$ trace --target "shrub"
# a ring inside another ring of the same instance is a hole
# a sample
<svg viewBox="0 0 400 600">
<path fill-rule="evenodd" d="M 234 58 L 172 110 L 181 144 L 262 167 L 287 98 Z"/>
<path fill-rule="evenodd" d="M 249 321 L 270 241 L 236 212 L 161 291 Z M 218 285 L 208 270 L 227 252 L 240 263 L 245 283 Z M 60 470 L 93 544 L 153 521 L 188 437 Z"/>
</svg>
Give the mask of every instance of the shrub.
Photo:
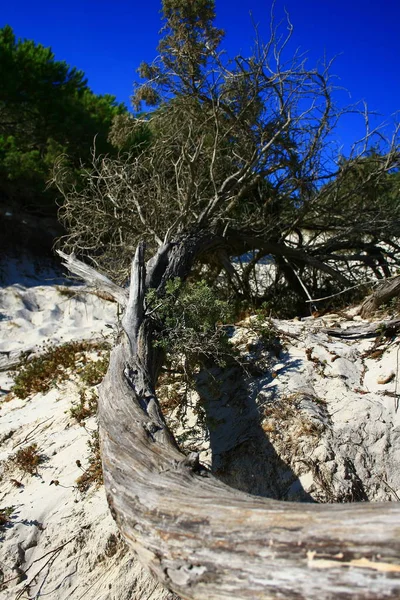
<svg viewBox="0 0 400 600">
<path fill-rule="evenodd" d="M 39 453 L 37 448 L 37 444 L 31 444 L 31 445 L 21 449 L 17 451 L 17 452 L 13 458 L 13 462 L 23 471 L 31 475 L 37 474 L 37 469 L 38 465 L 44 462 L 44 456 Z"/>
<path fill-rule="evenodd" d="M 185 359 L 186 367 L 191 371 L 195 371 L 198 366 L 210 361 L 224 367 L 233 357 L 234 351 L 229 342 L 228 330 L 225 324 L 233 318 L 233 311 L 228 302 L 220 299 L 212 288 L 203 280 L 196 282 L 190 282 L 183 286 L 177 278 L 167 283 L 165 297 L 160 301 L 154 290 L 150 290 L 147 296 L 147 305 L 149 309 L 155 304 L 154 317 L 157 328 L 155 345 L 164 348 L 170 361 Z"/>
<path fill-rule="evenodd" d="M 109 353 L 95 361 L 90 361 L 79 374 L 83 382 L 90 386 L 98 385 L 104 377 L 107 371 L 109 363 Z"/>
</svg>

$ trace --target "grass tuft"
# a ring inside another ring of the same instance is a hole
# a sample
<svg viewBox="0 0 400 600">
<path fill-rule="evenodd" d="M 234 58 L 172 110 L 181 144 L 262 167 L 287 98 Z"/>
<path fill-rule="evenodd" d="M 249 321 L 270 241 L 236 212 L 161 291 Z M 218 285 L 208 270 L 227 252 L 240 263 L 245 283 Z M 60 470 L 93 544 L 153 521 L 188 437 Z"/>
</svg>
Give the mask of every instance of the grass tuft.
<svg viewBox="0 0 400 600">
<path fill-rule="evenodd" d="M 96 415 L 98 401 L 96 392 L 93 390 L 86 392 L 83 388 L 79 392 L 79 403 L 70 409 L 70 415 L 81 425 L 86 419 Z"/>
<path fill-rule="evenodd" d="M 11 517 L 15 509 L 15 507 L 13 506 L 9 506 L 4 508 L 0 508 L 0 531 L 4 530 L 9 524 L 11 521 Z"/>
</svg>

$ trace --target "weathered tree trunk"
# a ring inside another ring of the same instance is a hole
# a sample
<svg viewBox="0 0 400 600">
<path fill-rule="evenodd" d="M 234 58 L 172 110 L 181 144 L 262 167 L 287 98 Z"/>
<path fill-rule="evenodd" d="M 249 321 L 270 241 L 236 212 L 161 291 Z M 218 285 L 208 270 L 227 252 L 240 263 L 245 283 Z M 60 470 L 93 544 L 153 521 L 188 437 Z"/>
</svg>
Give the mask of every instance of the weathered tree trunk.
<svg viewBox="0 0 400 600">
<path fill-rule="evenodd" d="M 366 325 L 361 324 L 357 326 L 345 329 L 325 329 L 324 332 L 330 336 L 348 339 L 358 339 L 372 337 L 379 335 L 393 336 L 400 328 L 400 319 L 393 319 L 395 320 L 381 321 Z"/>
<path fill-rule="evenodd" d="M 346 600 L 378 600 L 400 597 L 400 505 L 395 503 L 327 505 L 284 503 L 252 496 L 227 487 L 199 465 L 197 455 L 183 456 L 166 426 L 155 395 L 158 357 L 152 347 L 152 330 L 143 305 L 146 277 L 142 249 L 138 249 L 134 260 L 128 308 L 123 321 L 127 336 L 112 352 L 109 369 L 100 391 L 99 410 L 100 433 L 105 484 L 109 506 L 123 535 L 141 560 L 165 586 L 187 599 L 274 599 L 319 600 L 339 598 Z M 159 253 L 147 274 L 147 281 L 160 289 L 167 278 L 185 275 L 193 257 L 205 242 L 188 240 Z"/>
<path fill-rule="evenodd" d="M 364 318 L 371 316 L 381 305 L 387 303 L 393 298 L 400 296 L 400 275 L 387 280 L 380 284 L 377 290 L 367 298 L 363 303 L 360 314 Z"/>
</svg>

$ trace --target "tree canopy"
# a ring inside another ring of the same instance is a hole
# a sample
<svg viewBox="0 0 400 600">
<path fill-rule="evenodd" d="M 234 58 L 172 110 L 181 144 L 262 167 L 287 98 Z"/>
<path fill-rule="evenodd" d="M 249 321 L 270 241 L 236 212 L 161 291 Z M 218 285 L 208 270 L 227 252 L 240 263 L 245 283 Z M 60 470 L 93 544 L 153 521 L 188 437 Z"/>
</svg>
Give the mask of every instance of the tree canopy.
<svg viewBox="0 0 400 600">
<path fill-rule="evenodd" d="M 228 58 L 218 49 L 224 33 L 215 27 L 213 0 L 164 0 L 162 37 L 155 62 L 139 66 L 143 82 L 134 88 L 133 103 L 139 114 L 115 121 L 113 135 L 127 152 L 116 157 L 96 155 L 93 165 L 82 172 L 82 186 L 71 185 L 60 163 L 54 177 L 65 199 L 61 213 L 69 233 L 63 245 L 108 273 L 113 280 L 126 281 L 131 265 L 129 293 L 87 264 L 60 252 L 70 269 L 98 289 L 112 295 L 124 308 L 121 329 L 99 397 L 100 435 L 107 500 L 123 534 L 143 563 L 169 588 L 187 598 L 332 598 L 334 594 L 374 599 L 399 592 L 399 547 L 394 526 L 399 507 L 360 504 L 356 507 L 284 503 L 251 496 L 227 487 L 200 464 L 198 454 L 183 455 L 166 425 L 157 398 L 156 387 L 168 344 L 176 354 L 194 341 L 197 354 L 216 359 L 209 342 L 218 345 L 215 320 L 227 313 L 228 304 L 214 302 L 206 285 L 192 282 L 203 277 L 212 282 L 213 294 L 262 301 L 275 294 L 283 305 L 291 296 L 304 303 L 315 294 L 340 291 L 372 275 L 381 277 L 400 263 L 397 242 L 400 232 L 398 184 L 399 149 L 396 136 L 373 151 L 373 131 L 344 158 L 331 147 L 332 135 L 342 112 L 335 105 L 328 65 L 311 70 L 297 53 L 289 63 L 283 59 L 292 32 L 283 38 L 273 25 L 269 42 L 257 42 L 253 56 Z M 142 140 L 129 152 L 129 139 Z M 256 269 L 267 259 L 268 269 Z"/>
<path fill-rule="evenodd" d="M 71 67 L 64 61 L 58 61 L 51 50 L 31 40 L 17 39 L 11 27 L 6 25 L 0 32 L 0 70 L 2 74 L 2 83 L 0 91 L 0 195 L 7 201 L 16 202 L 34 212 L 49 212 L 55 214 L 55 191 L 45 189 L 52 165 L 58 156 L 63 153 L 68 154 L 70 166 L 78 170 L 81 161 L 89 161 L 92 148 L 96 136 L 96 146 L 100 152 L 110 152 L 112 147 L 107 138 L 113 117 L 126 111 L 123 105 L 117 103 L 113 95 L 95 95 L 89 88 L 83 72 Z"/>
<path fill-rule="evenodd" d="M 288 20 L 286 38 L 272 25 L 271 39 L 265 43 L 257 39 L 253 55 L 229 58 L 219 49 L 224 33 L 214 25 L 215 3 L 204 0 L 188 3 L 178 0 L 163 1 L 164 24 L 156 61 L 139 65 L 139 73 L 144 82 L 135 86 L 132 102 L 136 110 L 148 112 L 123 118 L 114 133 L 124 137 L 143 135 L 145 142 L 131 154 L 113 158 L 99 156 L 83 175 L 84 189 L 66 189 L 60 169 L 57 179 L 66 199 L 62 215 L 70 234 L 66 246 L 83 256 L 96 256 L 97 265 L 123 279 L 128 273 L 132 250 L 142 238 L 153 251 L 167 240 L 199 229 L 219 238 L 218 250 L 201 259 L 214 265 L 213 276 L 224 279 L 237 296 L 263 300 L 285 291 L 303 300 L 355 283 L 353 266 L 360 265 L 379 273 L 379 263 L 398 264 L 393 239 L 400 234 L 400 202 L 394 173 L 400 164 L 396 133 L 391 141 L 384 140 L 380 132 L 367 131 L 364 139 L 345 158 L 335 151 L 334 130 L 344 111 L 336 108 L 329 63 L 312 69 L 296 52 L 290 61 L 284 61 L 293 28 Z M 255 274 L 261 260 L 273 260 L 273 277 L 255 293 Z M 250 257 L 241 273 L 235 266 L 238 257 L 246 253 Z M 378 139 L 381 145 L 371 155 Z"/>
</svg>

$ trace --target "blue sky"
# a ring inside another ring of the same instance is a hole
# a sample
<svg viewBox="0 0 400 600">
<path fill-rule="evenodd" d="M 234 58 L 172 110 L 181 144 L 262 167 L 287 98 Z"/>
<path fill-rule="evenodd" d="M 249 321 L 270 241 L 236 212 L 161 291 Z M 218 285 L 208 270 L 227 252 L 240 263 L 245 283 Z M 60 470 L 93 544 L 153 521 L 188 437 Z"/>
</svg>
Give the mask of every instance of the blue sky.
<svg viewBox="0 0 400 600">
<path fill-rule="evenodd" d="M 84 71 L 94 92 L 115 94 L 119 100 L 128 104 L 136 69 L 142 60 L 151 61 L 155 54 L 160 26 L 160 0 L 140 2 L 133 0 L 16 0 L 3 3 L 0 14 L 0 26 L 7 24 L 12 26 L 17 36 L 34 40 L 52 48 L 57 59 L 64 60 Z M 329 58 L 337 56 L 332 72 L 338 77 L 337 84 L 349 90 L 336 93 L 336 101 L 342 105 L 362 100 L 367 101 L 369 108 L 381 114 L 380 120 L 389 119 L 391 114 L 400 109 L 400 0 L 276 0 L 276 12 L 278 19 L 283 13 L 283 6 L 287 9 L 295 29 L 291 47 L 293 51 L 298 47 L 308 52 L 310 67 L 325 55 Z M 216 0 L 217 24 L 226 30 L 225 48 L 231 53 L 249 54 L 253 37 L 253 29 L 249 15 L 250 10 L 266 39 L 269 31 L 270 0 Z M 337 132 L 345 144 L 362 134 L 361 123 L 348 118 Z"/>
</svg>

